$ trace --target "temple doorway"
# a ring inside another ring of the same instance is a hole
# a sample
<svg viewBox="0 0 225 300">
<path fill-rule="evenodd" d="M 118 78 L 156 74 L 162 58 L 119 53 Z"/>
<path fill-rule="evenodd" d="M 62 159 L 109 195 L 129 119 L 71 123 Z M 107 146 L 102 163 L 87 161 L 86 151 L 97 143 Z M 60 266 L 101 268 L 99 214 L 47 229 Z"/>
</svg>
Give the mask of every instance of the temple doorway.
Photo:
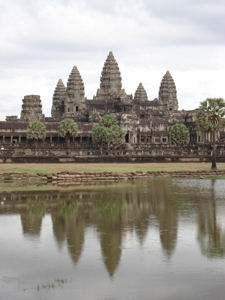
<svg viewBox="0 0 225 300">
<path fill-rule="evenodd" d="M 128 143 L 129 143 L 129 134 L 128 132 L 125 136 L 125 142 Z"/>
</svg>

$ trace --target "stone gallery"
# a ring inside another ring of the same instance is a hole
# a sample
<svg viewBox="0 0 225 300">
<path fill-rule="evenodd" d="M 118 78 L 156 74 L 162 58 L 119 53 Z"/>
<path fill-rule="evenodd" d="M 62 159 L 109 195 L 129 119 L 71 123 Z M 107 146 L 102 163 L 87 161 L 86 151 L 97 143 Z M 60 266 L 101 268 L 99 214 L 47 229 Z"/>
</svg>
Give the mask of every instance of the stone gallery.
<svg viewBox="0 0 225 300">
<path fill-rule="evenodd" d="M 159 89 L 158 98 L 150 100 L 142 83 L 138 85 L 134 95 L 128 95 L 122 87 L 122 81 L 120 71 L 112 52 L 110 52 L 104 64 L 100 80 L 100 86 L 93 99 L 86 99 L 85 90 L 82 78 L 77 67 L 72 68 L 66 87 L 61 79 L 59 79 L 53 95 L 51 117 L 45 117 L 42 111 L 41 99 L 39 95 L 24 95 L 20 119 L 16 116 L 7 116 L 5 121 L 0 122 L 0 143 L 7 151 L 7 159 L 14 161 L 103 161 L 162 161 L 184 161 L 209 160 L 211 155 L 210 134 L 202 131 L 197 128 L 195 121 L 196 110 L 178 110 L 178 103 L 176 85 L 169 71 L 163 76 Z M 99 146 L 92 141 L 92 129 L 99 121 L 103 115 L 114 115 L 125 134 L 124 142 L 104 148 L 100 153 Z M 40 121 L 45 124 L 47 132 L 45 140 L 36 147 L 27 137 L 27 126 L 34 121 Z M 184 123 L 189 130 L 190 136 L 189 144 L 183 146 L 179 146 L 173 143 L 170 138 L 170 129 L 172 125 L 178 123 Z M 66 118 L 73 119 L 78 127 L 78 136 L 70 138 L 70 143 L 66 144 L 64 139 L 59 136 L 58 131 L 59 122 Z M 219 160 L 224 160 L 224 143 L 225 133 L 220 131 L 217 135 L 217 148 Z"/>
</svg>

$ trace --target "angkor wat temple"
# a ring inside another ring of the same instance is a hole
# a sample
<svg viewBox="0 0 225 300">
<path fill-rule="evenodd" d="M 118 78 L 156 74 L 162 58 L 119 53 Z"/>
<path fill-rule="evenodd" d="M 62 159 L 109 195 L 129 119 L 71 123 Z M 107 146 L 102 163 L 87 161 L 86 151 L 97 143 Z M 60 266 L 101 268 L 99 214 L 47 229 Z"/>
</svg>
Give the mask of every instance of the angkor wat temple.
<svg viewBox="0 0 225 300">
<path fill-rule="evenodd" d="M 101 156 L 108 160 L 117 158 L 122 161 L 137 160 L 141 161 L 162 160 L 178 160 L 182 158 L 202 160 L 210 156 L 211 150 L 209 144 L 210 134 L 199 131 L 196 126 L 195 119 L 196 110 L 178 110 L 178 103 L 176 85 L 168 70 L 162 78 L 157 99 L 150 100 L 141 82 L 133 95 L 128 95 L 122 87 L 122 81 L 120 71 L 112 52 L 110 52 L 104 64 L 101 76 L 99 89 L 93 99 L 86 99 L 85 90 L 82 78 L 77 67 L 74 66 L 69 76 L 66 88 L 61 78 L 57 84 L 53 95 L 51 117 L 45 117 L 42 111 L 41 99 L 39 95 L 24 95 L 20 119 L 16 116 L 7 116 L 5 121 L 0 122 L 0 144 L 9 149 L 8 153 L 12 161 L 50 160 L 55 161 L 96 161 L 100 160 L 99 146 L 94 144 L 91 136 L 92 128 L 103 115 L 110 114 L 114 116 L 125 133 L 124 143 L 105 150 Z M 26 130 L 29 123 L 38 120 L 44 122 L 47 130 L 46 140 L 34 150 L 32 144 L 27 138 Z M 171 126 L 176 123 L 184 123 L 190 130 L 190 143 L 184 148 L 174 145 L 170 139 L 169 134 Z M 70 145 L 66 145 L 63 139 L 59 137 L 57 129 L 60 121 L 66 118 L 71 118 L 78 124 L 78 134 L 77 138 L 71 138 Z M 225 133 L 221 131 L 218 135 L 218 154 L 221 160 L 224 156 L 224 147 Z"/>
</svg>

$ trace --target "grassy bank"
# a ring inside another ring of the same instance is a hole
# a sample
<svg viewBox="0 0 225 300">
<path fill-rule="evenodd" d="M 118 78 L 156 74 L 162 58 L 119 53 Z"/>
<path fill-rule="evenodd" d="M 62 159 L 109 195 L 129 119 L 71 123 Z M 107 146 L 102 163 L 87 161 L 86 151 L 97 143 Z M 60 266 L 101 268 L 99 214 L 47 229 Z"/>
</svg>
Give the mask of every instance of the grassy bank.
<svg viewBox="0 0 225 300">
<path fill-rule="evenodd" d="M 125 173 L 139 171 L 145 172 L 150 171 L 171 171 L 169 172 L 178 171 L 209 171 L 211 167 L 211 163 L 86 163 L 88 164 L 80 163 L 57 164 L 39 163 L 41 164 L 33 163 L 28 164 L 0 164 L 0 173 L 24 173 L 35 174 L 39 173 L 44 174 L 49 174 L 56 173 L 64 171 L 75 172 L 106 172 Z M 225 170 L 225 163 L 217 163 L 218 170 Z"/>
</svg>

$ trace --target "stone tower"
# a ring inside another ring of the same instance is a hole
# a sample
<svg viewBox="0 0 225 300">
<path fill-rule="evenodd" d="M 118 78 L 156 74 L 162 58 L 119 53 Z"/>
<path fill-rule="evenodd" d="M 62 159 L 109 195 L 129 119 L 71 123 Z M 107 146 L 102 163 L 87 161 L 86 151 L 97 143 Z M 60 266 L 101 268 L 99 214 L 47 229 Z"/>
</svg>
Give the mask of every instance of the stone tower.
<svg viewBox="0 0 225 300">
<path fill-rule="evenodd" d="M 83 81 L 79 72 L 76 66 L 74 66 L 69 76 L 69 77 L 66 90 L 66 96 L 65 105 L 64 116 L 76 116 L 80 111 L 84 109 L 85 103 L 84 105 L 85 101 L 84 95 L 85 97 L 84 86 Z"/>
<path fill-rule="evenodd" d="M 159 100 L 169 111 L 178 110 L 178 104 L 176 87 L 175 83 L 169 71 L 167 71 L 162 80 L 161 83 L 159 91 Z"/>
<path fill-rule="evenodd" d="M 126 94 L 124 90 L 122 90 L 122 81 L 120 71 L 117 63 L 114 57 L 112 52 L 109 52 L 109 54 L 104 64 L 104 66 L 101 75 L 100 83 L 100 87 L 97 91 L 97 95 L 96 96 L 97 100 L 106 100 L 122 98 L 126 96 Z"/>
<path fill-rule="evenodd" d="M 135 93 L 134 97 L 134 101 L 139 102 L 141 102 L 148 101 L 148 97 L 145 89 L 144 88 L 142 83 L 140 83 Z"/>
<path fill-rule="evenodd" d="M 39 95 L 26 95 L 28 96 L 24 96 L 22 107 L 21 116 L 21 120 L 26 122 L 39 121 L 44 119 L 44 115 L 42 113 L 42 107 L 41 100 Z"/>
<path fill-rule="evenodd" d="M 59 79 L 54 92 L 53 96 L 53 100 L 51 112 L 52 118 L 58 119 L 58 118 L 62 117 L 62 116 L 64 112 L 64 106 L 66 95 L 66 89 L 64 85 L 62 80 L 60 79 Z"/>
</svg>

